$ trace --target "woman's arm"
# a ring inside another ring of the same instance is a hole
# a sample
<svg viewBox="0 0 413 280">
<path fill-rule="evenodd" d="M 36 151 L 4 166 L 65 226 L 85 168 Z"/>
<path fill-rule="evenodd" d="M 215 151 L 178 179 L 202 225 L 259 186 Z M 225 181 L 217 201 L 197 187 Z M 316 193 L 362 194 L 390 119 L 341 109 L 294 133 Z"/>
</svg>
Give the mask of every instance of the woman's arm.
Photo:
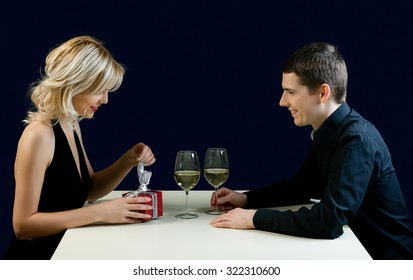
<svg viewBox="0 0 413 280">
<path fill-rule="evenodd" d="M 148 198 L 137 197 L 137 198 L 119 199 L 77 209 L 65 211 L 48 213 L 37 212 L 44 178 L 46 170 L 52 160 L 54 151 L 54 138 L 53 129 L 49 126 L 37 122 L 33 122 L 27 126 L 22 135 L 18 145 L 15 163 L 15 178 L 16 182 L 15 197 L 13 217 L 13 225 L 16 236 L 21 239 L 28 239 L 41 236 L 48 236 L 62 231 L 68 228 L 76 227 L 96 222 L 121 223 L 130 223 L 137 222 L 141 219 L 150 218 L 146 215 L 135 211 L 151 209 L 150 205 L 140 204 L 148 201 Z"/>
<path fill-rule="evenodd" d="M 152 165 L 156 160 L 150 148 L 146 145 L 142 143 L 138 143 L 122 155 L 118 160 L 108 167 L 98 172 L 94 172 L 92 167 L 88 159 L 87 154 L 84 148 L 80 128 L 78 124 L 75 127 L 80 139 L 88 168 L 92 178 L 92 185 L 88 197 L 88 201 L 94 201 L 104 196 L 112 191 L 117 187 L 130 171 L 133 167 L 137 165 L 137 159 L 143 161 L 145 165 Z"/>
</svg>

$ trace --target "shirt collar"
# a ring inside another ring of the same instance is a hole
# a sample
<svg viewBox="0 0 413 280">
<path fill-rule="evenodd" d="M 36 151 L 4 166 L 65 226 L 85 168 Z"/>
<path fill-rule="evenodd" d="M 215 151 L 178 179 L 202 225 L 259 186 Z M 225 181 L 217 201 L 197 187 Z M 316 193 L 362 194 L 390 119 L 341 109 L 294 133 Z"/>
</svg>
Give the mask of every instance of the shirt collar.
<svg viewBox="0 0 413 280">
<path fill-rule="evenodd" d="M 343 103 L 340 107 L 335 110 L 323 123 L 317 131 L 312 130 L 311 136 L 314 142 L 316 142 L 322 148 L 326 148 L 332 139 L 331 135 L 338 129 L 346 117 L 347 117 L 351 110 L 347 103 Z"/>
</svg>

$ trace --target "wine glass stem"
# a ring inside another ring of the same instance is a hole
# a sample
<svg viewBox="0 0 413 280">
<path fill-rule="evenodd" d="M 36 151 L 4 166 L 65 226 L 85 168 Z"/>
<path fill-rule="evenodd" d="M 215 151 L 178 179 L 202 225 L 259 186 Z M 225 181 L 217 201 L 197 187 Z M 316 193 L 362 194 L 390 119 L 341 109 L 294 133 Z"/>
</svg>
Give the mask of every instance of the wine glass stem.
<svg viewBox="0 0 413 280">
<path fill-rule="evenodd" d="M 189 195 L 189 191 L 185 191 L 185 213 L 188 213 L 189 196 L 188 193 Z"/>
<path fill-rule="evenodd" d="M 217 190 L 219 189 L 215 188 L 214 194 L 215 200 L 215 208 L 214 212 L 219 212 L 219 210 L 217 198 Z"/>
</svg>

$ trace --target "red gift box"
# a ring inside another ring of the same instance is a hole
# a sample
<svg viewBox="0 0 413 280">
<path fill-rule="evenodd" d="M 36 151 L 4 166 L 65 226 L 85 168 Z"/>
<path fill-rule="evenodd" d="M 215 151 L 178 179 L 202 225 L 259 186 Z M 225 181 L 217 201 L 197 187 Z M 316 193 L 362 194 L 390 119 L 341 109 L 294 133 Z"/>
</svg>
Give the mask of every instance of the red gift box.
<svg viewBox="0 0 413 280">
<path fill-rule="evenodd" d="M 163 208 L 162 193 L 161 191 L 153 190 L 148 190 L 148 191 L 140 193 L 138 196 L 148 197 L 151 198 L 151 201 L 142 204 L 147 204 L 152 206 L 154 208 L 150 210 L 140 210 L 139 212 L 151 215 L 152 218 L 142 220 L 144 221 L 148 221 L 152 219 L 155 219 L 159 217 L 163 216 Z M 129 192 L 125 193 L 121 196 L 125 196 L 130 193 Z"/>
</svg>

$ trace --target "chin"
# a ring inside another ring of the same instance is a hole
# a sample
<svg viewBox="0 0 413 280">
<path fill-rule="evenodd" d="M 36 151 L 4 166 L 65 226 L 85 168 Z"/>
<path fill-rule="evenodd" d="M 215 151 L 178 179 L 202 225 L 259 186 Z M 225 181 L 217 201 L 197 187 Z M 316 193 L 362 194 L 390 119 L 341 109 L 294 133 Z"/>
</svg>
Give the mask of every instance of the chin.
<svg viewBox="0 0 413 280">
<path fill-rule="evenodd" d="M 301 127 L 306 126 L 306 124 L 299 122 L 294 122 L 297 127 Z"/>
<path fill-rule="evenodd" d="M 92 119 L 94 116 L 94 114 L 86 114 L 88 115 L 83 115 L 83 118 L 88 119 Z"/>
</svg>

